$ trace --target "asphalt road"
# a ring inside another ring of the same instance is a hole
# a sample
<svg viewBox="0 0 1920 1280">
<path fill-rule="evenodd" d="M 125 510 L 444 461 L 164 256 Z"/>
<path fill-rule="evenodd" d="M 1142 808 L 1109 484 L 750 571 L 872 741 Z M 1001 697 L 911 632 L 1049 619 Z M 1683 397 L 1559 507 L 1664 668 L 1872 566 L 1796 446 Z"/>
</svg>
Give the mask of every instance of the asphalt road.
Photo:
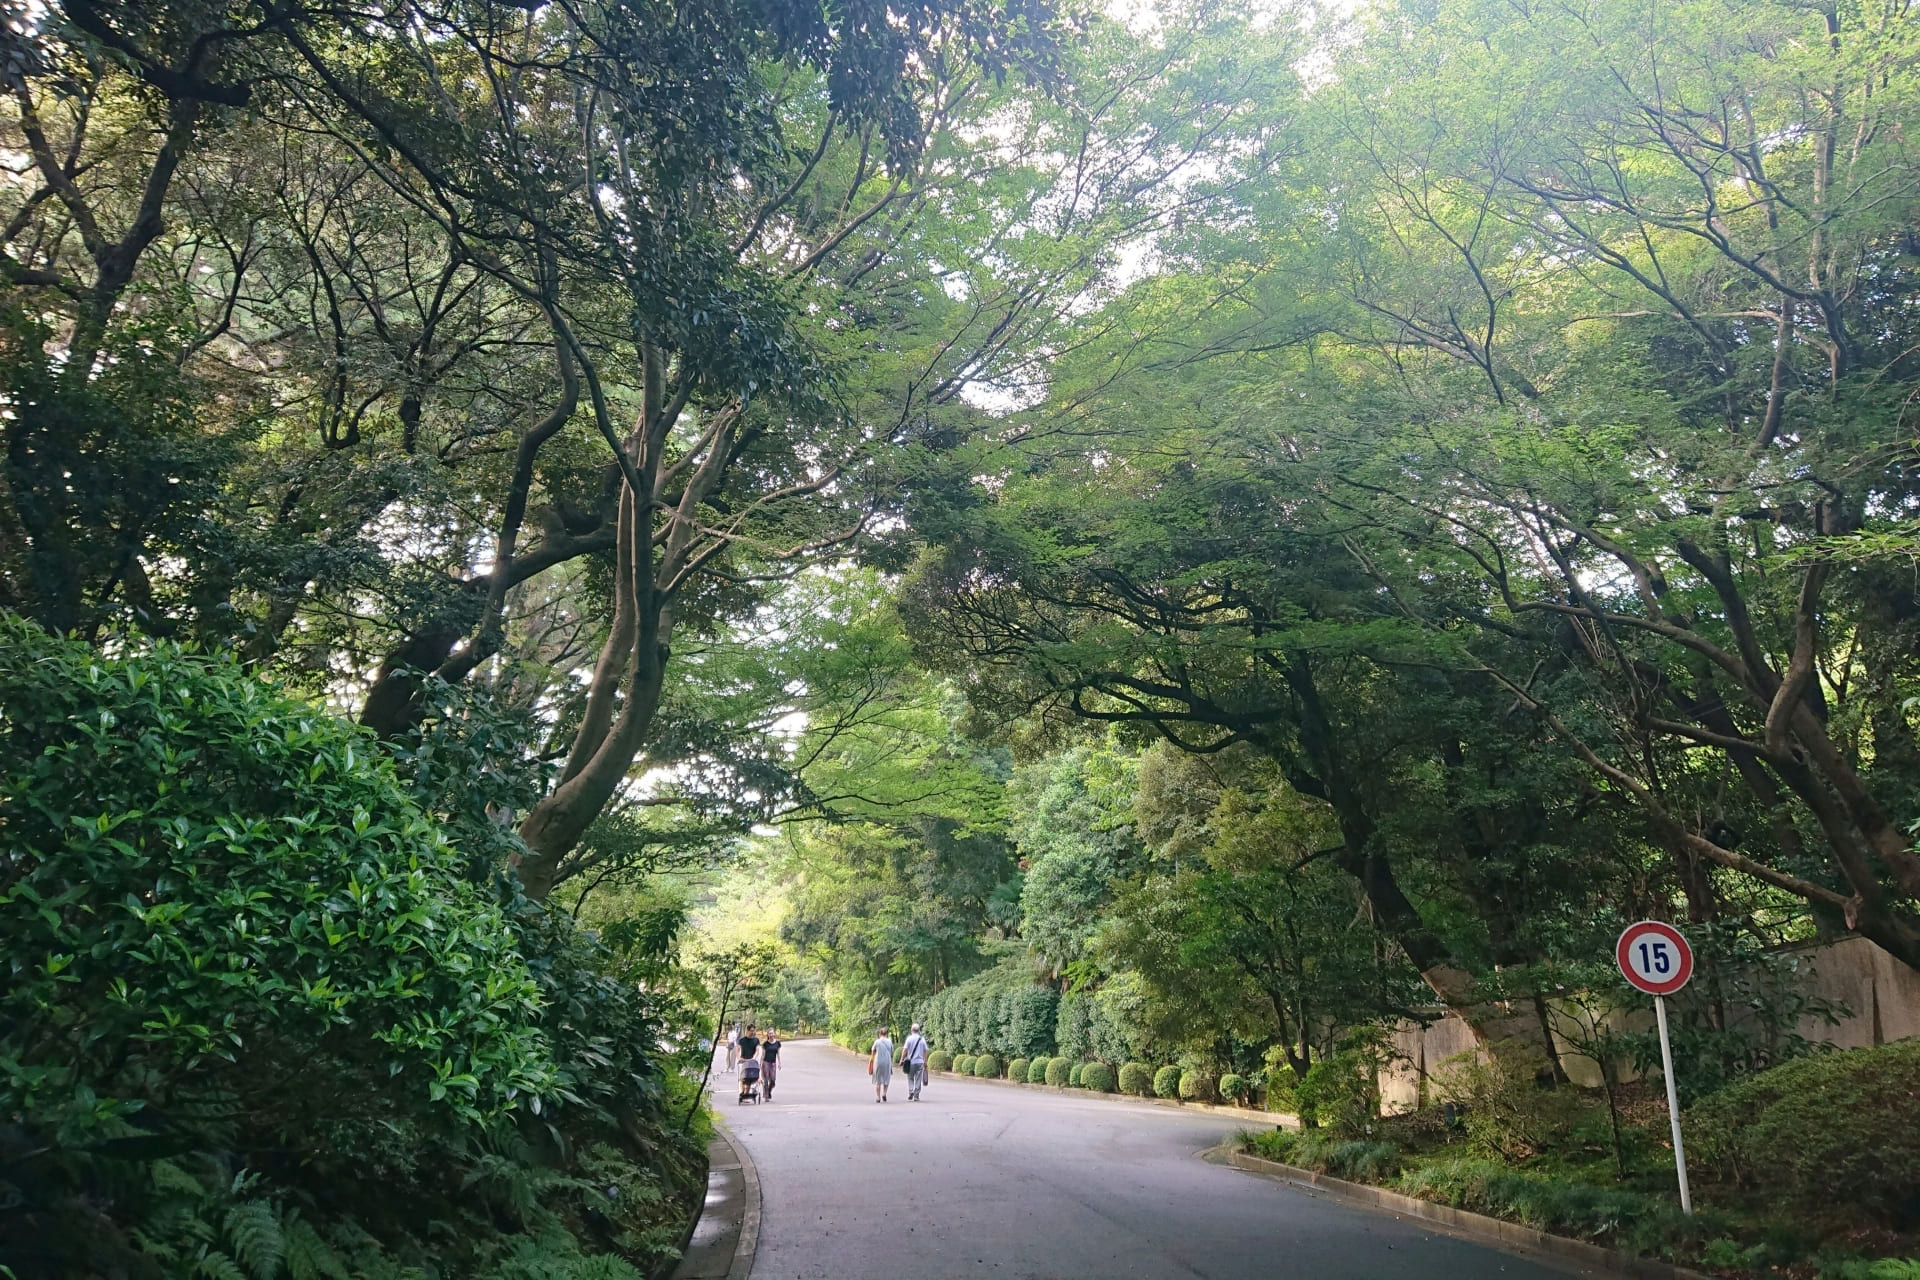
<svg viewBox="0 0 1920 1280">
<path fill-rule="evenodd" d="M 1562 1264 L 1532 1261 L 1197 1158 L 1244 1124 L 1227 1117 L 1148 1104 L 1093 1099 L 936 1076 L 919 1103 L 907 1103 L 904 1077 L 896 1072 L 888 1103 L 875 1104 L 863 1060 L 820 1040 L 788 1044 L 773 1102 L 737 1106 L 734 1078 L 716 1073 L 713 1085 L 718 1109 L 759 1170 L 763 1213 L 753 1280 L 946 1280 L 957 1277 L 1051 1280 L 1138 1277 L 1226 1280 L 1409 1280 L 1413 1278 L 1542 1280 L 1590 1273 Z"/>
</svg>

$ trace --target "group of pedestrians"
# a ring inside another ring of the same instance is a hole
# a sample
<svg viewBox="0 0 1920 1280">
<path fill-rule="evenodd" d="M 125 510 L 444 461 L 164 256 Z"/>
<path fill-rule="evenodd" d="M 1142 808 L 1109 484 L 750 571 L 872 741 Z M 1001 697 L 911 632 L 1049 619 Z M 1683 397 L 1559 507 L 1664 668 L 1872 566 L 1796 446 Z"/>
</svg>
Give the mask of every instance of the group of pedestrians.
<svg viewBox="0 0 1920 1280">
<path fill-rule="evenodd" d="M 930 1044 L 922 1033 L 920 1024 L 915 1022 L 899 1048 L 898 1062 L 907 1076 L 908 1101 L 919 1101 L 925 1084 Z M 875 1088 L 876 1102 L 886 1102 L 896 1060 L 895 1047 L 888 1029 L 882 1025 L 870 1050 L 868 1069 Z"/>
<path fill-rule="evenodd" d="M 756 1024 L 736 1021 L 729 1032 L 726 1044 L 726 1072 L 739 1074 L 739 1101 L 743 1103 L 754 1097 L 770 1102 L 777 1079 L 782 1042 L 777 1029 L 769 1029 L 763 1040 L 759 1034 Z"/>
</svg>

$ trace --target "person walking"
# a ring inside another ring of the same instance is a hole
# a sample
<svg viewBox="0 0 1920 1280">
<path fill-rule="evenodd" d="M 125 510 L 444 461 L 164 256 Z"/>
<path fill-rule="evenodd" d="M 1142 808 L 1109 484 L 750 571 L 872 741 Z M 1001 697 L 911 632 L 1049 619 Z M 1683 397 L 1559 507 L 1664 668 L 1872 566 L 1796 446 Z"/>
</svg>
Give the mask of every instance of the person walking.
<svg viewBox="0 0 1920 1280">
<path fill-rule="evenodd" d="M 870 1050 L 869 1069 L 875 1089 L 877 1103 L 886 1102 L 893 1068 L 894 1047 L 888 1031 L 883 1025 Z"/>
<path fill-rule="evenodd" d="M 744 1032 L 740 1037 L 738 1043 L 738 1049 L 742 1063 L 751 1058 L 756 1060 L 761 1043 L 756 1024 L 749 1022 Z"/>
<path fill-rule="evenodd" d="M 909 1035 L 901 1046 L 901 1060 L 907 1075 L 909 1101 L 919 1101 L 926 1076 L 926 1064 L 930 1046 L 922 1033 L 920 1023 L 911 1024 Z"/>
<path fill-rule="evenodd" d="M 726 1045 L 726 1072 L 731 1073 L 735 1071 L 738 1058 L 738 1044 L 741 1034 L 741 1025 L 737 1020 L 728 1033 Z"/>
<path fill-rule="evenodd" d="M 757 1056 L 758 1043 L 743 1035 L 742 1040 L 738 1102 L 743 1104 L 751 1099 L 756 1101 L 764 1094 L 755 1091 L 761 1077 L 762 1065 Z M 751 1042 L 752 1048 L 747 1047 Z"/>
<path fill-rule="evenodd" d="M 770 1102 L 777 1077 L 779 1058 L 782 1043 L 777 1029 L 770 1029 L 760 1047 L 760 1054 L 762 1066 L 762 1098 Z"/>
</svg>

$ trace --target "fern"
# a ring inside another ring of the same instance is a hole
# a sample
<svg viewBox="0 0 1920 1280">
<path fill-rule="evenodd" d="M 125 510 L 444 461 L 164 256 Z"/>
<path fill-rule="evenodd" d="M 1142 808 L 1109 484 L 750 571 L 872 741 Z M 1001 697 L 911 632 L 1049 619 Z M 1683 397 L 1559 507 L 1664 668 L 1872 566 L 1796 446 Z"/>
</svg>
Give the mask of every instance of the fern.
<svg viewBox="0 0 1920 1280">
<path fill-rule="evenodd" d="M 207 1187 L 191 1173 L 171 1160 L 157 1159 L 148 1166 L 153 1187 L 156 1192 L 185 1196 L 197 1202 L 206 1198 L 209 1193 Z"/>
<path fill-rule="evenodd" d="M 255 1280 L 277 1280 L 286 1254 L 286 1241 L 278 1218 L 272 1206 L 265 1201 L 250 1200 L 233 1205 L 225 1215 L 224 1227 L 235 1254 Z"/>
<path fill-rule="evenodd" d="M 342 1261 L 313 1228 L 294 1214 L 290 1214 L 282 1227 L 285 1244 L 285 1261 L 291 1280 L 350 1280 L 350 1274 Z"/>
<path fill-rule="evenodd" d="M 208 1280 L 248 1280 L 247 1276 L 233 1260 L 220 1251 L 209 1249 L 200 1256 L 193 1270 L 193 1274 L 204 1277 Z"/>
</svg>

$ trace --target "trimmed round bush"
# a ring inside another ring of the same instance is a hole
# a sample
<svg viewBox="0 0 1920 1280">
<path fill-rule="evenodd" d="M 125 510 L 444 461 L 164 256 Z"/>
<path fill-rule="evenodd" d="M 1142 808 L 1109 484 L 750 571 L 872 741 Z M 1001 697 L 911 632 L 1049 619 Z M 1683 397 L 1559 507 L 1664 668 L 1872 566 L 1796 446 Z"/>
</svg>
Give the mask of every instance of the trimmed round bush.
<svg viewBox="0 0 1920 1280">
<path fill-rule="evenodd" d="M 1006 1078 L 1013 1081 L 1022 1082 L 1027 1080 L 1031 1062 L 1028 1057 L 1016 1057 L 1008 1062 L 1006 1068 Z"/>
<path fill-rule="evenodd" d="M 1224 1100 L 1236 1104 L 1243 1103 L 1247 1096 L 1249 1087 L 1246 1079 L 1239 1074 L 1227 1073 L 1222 1076 L 1218 1083 L 1219 1096 Z"/>
<path fill-rule="evenodd" d="M 1039 1084 L 1047 1082 L 1047 1072 L 1051 1059 L 1043 1056 L 1034 1058 L 1029 1062 L 1026 1078 L 1029 1083 Z"/>
<path fill-rule="evenodd" d="M 1072 1065 L 1064 1056 L 1057 1056 L 1049 1060 L 1044 1076 L 1044 1082 L 1049 1085 L 1059 1087 L 1067 1086 L 1070 1082 Z"/>
<path fill-rule="evenodd" d="M 1076 1063 L 1070 1064 L 1069 1073 L 1069 1086 L 1076 1088 L 1083 1087 L 1083 1075 L 1085 1063 Z"/>
<path fill-rule="evenodd" d="M 1086 1065 L 1082 1072 L 1082 1082 L 1084 1087 L 1093 1091 L 1107 1093 L 1114 1092 L 1116 1084 L 1115 1073 L 1110 1065 L 1100 1062 L 1094 1062 Z"/>
<path fill-rule="evenodd" d="M 1159 1069 L 1153 1077 L 1153 1090 L 1155 1095 L 1162 1098 L 1178 1098 L 1181 1075 L 1179 1068 L 1172 1066 L 1166 1066 Z"/>
<path fill-rule="evenodd" d="M 971 1075 L 976 1055 L 962 1053 L 954 1056 L 952 1063 L 953 1072 L 960 1075 Z"/>
<path fill-rule="evenodd" d="M 1134 1096 L 1149 1097 L 1153 1096 L 1153 1071 L 1148 1065 L 1136 1062 L 1128 1062 L 1121 1067 L 1118 1077 L 1118 1086 L 1121 1092 Z"/>
<path fill-rule="evenodd" d="M 954 1064 L 954 1058 L 952 1054 L 943 1050 L 936 1050 L 929 1053 L 927 1060 L 927 1064 L 930 1071 L 950 1071 Z"/>
<path fill-rule="evenodd" d="M 1808 1056 L 1745 1078 L 1702 1099 L 1686 1115 L 1688 1155 L 1704 1169 L 1753 1189 L 1783 1210 L 1803 1217 L 1851 1208 L 1877 1224 L 1901 1228 L 1920 1223 L 1920 1038 L 1885 1045 Z"/>
<path fill-rule="evenodd" d="M 1002 1064 L 996 1055 L 988 1053 L 980 1055 L 973 1060 L 971 1074 L 978 1078 L 998 1079 L 1002 1073 Z"/>
<path fill-rule="evenodd" d="M 1178 1088 L 1180 1098 L 1187 1101 L 1212 1102 L 1218 1097 L 1215 1081 L 1211 1076 L 1199 1071 L 1188 1071 L 1181 1075 Z"/>
</svg>

